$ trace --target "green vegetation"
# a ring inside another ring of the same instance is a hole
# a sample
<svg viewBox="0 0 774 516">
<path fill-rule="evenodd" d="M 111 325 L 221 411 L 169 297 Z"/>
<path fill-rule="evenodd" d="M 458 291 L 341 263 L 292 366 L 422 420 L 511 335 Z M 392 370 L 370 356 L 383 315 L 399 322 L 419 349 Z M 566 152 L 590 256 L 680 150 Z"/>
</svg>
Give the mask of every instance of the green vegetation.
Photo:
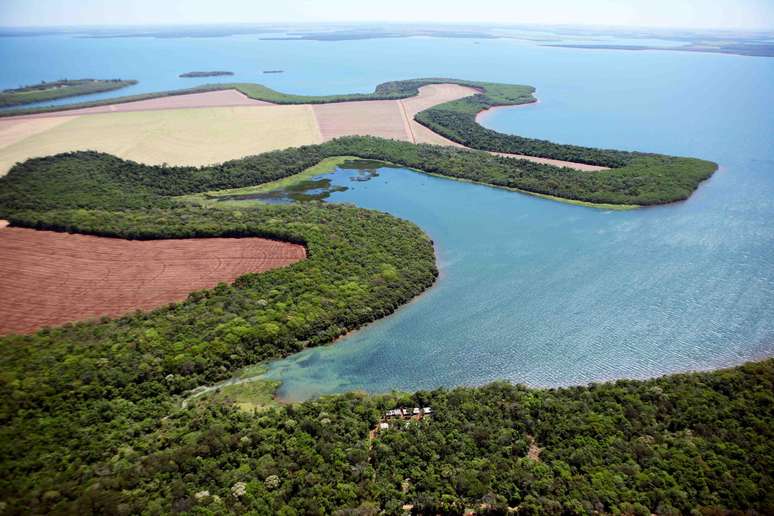
<svg viewBox="0 0 774 516">
<path fill-rule="evenodd" d="M 259 514 L 369 514 L 400 514 L 404 504 L 411 504 L 416 514 L 462 514 L 464 507 L 492 514 L 503 514 L 511 507 L 527 514 L 630 514 L 635 515 L 722 514 L 733 508 L 739 513 L 768 514 L 774 509 L 772 408 L 774 404 L 774 360 L 725 371 L 672 376 L 644 382 L 632 381 L 555 390 L 537 390 L 500 383 L 482 387 L 368 397 L 352 393 L 265 411 L 252 416 L 223 403 L 176 413 L 161 428 L 138 439 L 138 447 L 119 453 L 89 497 L 110 513 L 124 503 L 127 511 L 153 508 L 211 514 L 254 511 Z M 434 416 L 382 431 L 371 444 L 367 435 L 388 408 L 431 405 Z M 541 449 L 536 461 L 527 456 L 532 442 Z"/>
<path fill-rule="evenodd" d="M 608 167 L 610 169 L 592 173 L 515 160 L 456 150 L 440 150 L 420 145 L 413 149 L 407 146 L 384 141 L 346 138 L 319 147 L 322 151 L 319 157 L 332 157 L 326 148 L 337 147 L 342 150 L 337 154 L 354 154 L 364 158 L 384 160 L 437 174 L 515 189 L 552 198 L 560 198 L 592 204 L 634 206 L 662 204 L 686 199 L 695 189 L 717 169 L 717 164 L 697 159 L 558 144 L 547 141 L 503 134 L 480 126 L 475 119 L 476 114 L 493 106 L 522 104 L 534 101 L 534 87 L 439 78 L 428 78 L 382 83 L 370 94 L 315 96 L 291 95 L 275 91 L 261 85 L 240 83 L 213 85 L 152 95 L 159 96 L 234 88 L 252 98 L 282 104 L 326 103 L 359 100 L 396 99 L 416 95 L 421 86 L 436 83 L 451 83 L 477 88 L 482 93 L 433 107 L 417 114 L 416 120 L 436 132 L 471 149 L 534 156 Z M 112 100 L 116 102 L 150 98 L 146 95 Z M 254 182 L 226 187 L 252 186 Z"/>
<path fill-rule="evenodd" d="M 14 167 L 5 178 L 0 179 L 0 216 L 8 216 L 12 211 L 63 208 L 141 208 L 151 206 L 174 206 L 171 197 L 220 190 L 249 187 L 288 177 L 308 169 L 326 158 L 348 156 L 384 161 L 434 174 L 584 202 L 621 205 L 653 205 L 685 199 L 694 191 L 698 184 L 712 173 L 715 164 L 693 159 L 653 157 L 661 166 L 647 166 L 640 162 L 618 169 L 590 173 L 493 155 L 485 152 L 429 145 L 420 145 L 371 137 L 346 137 L 322 144 L 270 152 L 208 167 L 168 167 L 143 165 L 92 152 L 80 152 L 30 160 Z"/>
<path fill-rule="evenodd" d="M 236 201 L 223 200 L 224 197 L 253 194 L 264 194 L 275 191 L 291 188 L 310 180 L 319 175 L 331 173 L 340 165 L 359 158 L 352 156 L 339 156 L 324 159 L 317 164 L 297 174 L 285 177 L 281 179 L 246 187 L 212 191 L 177 197 L 182 203 L 223 208 L 229 207 L 238 208 L 244 208 L 249 201 L 240 200 Z"/>
<path fill-rule="evenodd" d="M 266 371 L 266 367 L 262 364 L 245 367 L 228 380 L 211 386 L 200 388 L 191 392 L 181 405 L 185 408 L 190 404 L 201 404 L 222 403 L 233 404 L 239 409 L 249 413 L 255 413 L 270 407 L 279 407 L 278 402 L 274 399 L 275 393 L 282 382 L 260 378 Z"/>
<path fill-rule="evenodd" d="M 212 393 L 208 393 L 203 400 L 206 403 L 232 403 L 241 410 L 253 414 L 278 405 L 274 398 L 275 393 L 281 382 L 277 381 L 272 382 L 263 380 L 261 381 L 251 381 L 223 386 Z"/>
<path fill-rule="evenodd" d="M 193 71 L 191 72 L 187 72 L 179 75 L 180 78 L 197 78 L 219 76 L 233 76 L 235 73 L 228 71 Z"/>
<path fill-rule="evenodd" d="M 437 274 L 431 241 L 414 225 L 385 214 L 347 206 L 310 204 L 238 210 L 213 210 L 194 208 L 125 210 L 83 209 L 14 213 L 12 221 L 26 226 L 118 237 L 144 239 L 225 236 L 262 236 L 306 244 L 309 258 L 286 268 L 242 276 L 234 284 L 192 293 L 186 302 L 110 320 L 46 329 L 34 335 L 0 337 L 0 455 L 0 499 L 18 513 L 23 506 L 36 512 L 90 512 L 103 503 L 90 497 L 110 480 L 103 475 L 125 451 L 143 445 L 136 439 L 169 425 L 163 418 L 177 409 L 176 397 L 196 387 L 224 380 L 239 368 L 326 343 L 362 325 L 385 316 L 432 284 Z"/>
<path fill-rule="evenodd" d="M 64 98 L 84 95 L 114 90 L 137 84 L 137 81 L 116 79 L 108 80 L 87 79 L 71 80 L 64 79 L 59 81 L 49 82 L 42 82 L 38 84 L 0 91 L 0 107 L 9 107 Z"/>
</svg>

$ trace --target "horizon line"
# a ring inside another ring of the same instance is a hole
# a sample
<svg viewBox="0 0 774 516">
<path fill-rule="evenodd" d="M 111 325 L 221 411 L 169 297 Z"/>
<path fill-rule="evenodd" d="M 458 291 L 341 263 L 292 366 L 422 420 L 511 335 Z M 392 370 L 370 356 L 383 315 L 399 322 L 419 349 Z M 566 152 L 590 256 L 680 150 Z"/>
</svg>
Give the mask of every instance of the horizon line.
<svg viewBox="0 0 774 516">
<path fill-rule="evenodd" d="M 132 28 L 157 27 L 256 26 L 301 25 L 317 26 L 330 25 L 353 25 L 368 24 L 450 26 L 516 28 L 520 27 L 614 29 L 671 30 L 695 31 L 700 30 L 730 32 L 770 32 L 774 35 L 774 26 L 767 26 L 735 28 L 712 26 L 675 26 L 590 24 L 586 23 L 565 24 L 530 22 L 512 22 L 508 23 L 489 21 L 474 21 L 468 22 L 446 21 L 429 21 L 425 20 L 409 21 L 366 20 L 346 21 L 284 21 L 275 21 L 235 22 L 237 21 L 161 23 L 156 22 L 123 24 L 110 23 L 106 24 L 67 24 L 45 25 L 0 25 L 0 29 L 68 29 L 91 28 Z"/>
</svg>

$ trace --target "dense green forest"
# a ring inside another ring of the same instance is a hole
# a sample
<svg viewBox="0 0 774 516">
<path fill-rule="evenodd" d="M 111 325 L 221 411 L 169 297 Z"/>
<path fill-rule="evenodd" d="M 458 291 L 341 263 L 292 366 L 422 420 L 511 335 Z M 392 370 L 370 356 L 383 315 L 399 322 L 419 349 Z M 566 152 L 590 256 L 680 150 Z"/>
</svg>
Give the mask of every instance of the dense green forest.
<svg viewBox="0 0 774 516">
<path fill-rule="evenodd" d="M 345 137 L 322 144 L 270 152 L 202 168 L 152 166 L 140 164 L 93 152 L 80 152 L 30 160 L 14 167 L 5 178 L 0 178 L 0 216 L 8 216 L 12 211 L 60 208 L 122 208 L 170 205 L 172 196 L 256 185 L 296 174 L 328 157 L 351 156 L 385 161 L 439 175 L 580 201 L 621 205 L 652 205 L 677 201 L 688 198 L 701 181 L 711 175 L 715 165 L 701 160 L 660 156 L 648 157 L 624 168 L 591 173 L 497 156 L 486 152 L 389 140 L 372 137 Z"/>
<path fill-rule="evenodd" d="M 107 80 L 89 79 L 83 79 L 73 80 L 63 79 L 57 81 L 45 82 L 13 89 L 3 90 L 0 94 L 0 107 L 10 107 L 33 103 L 41 102 L 114 90 L 137 84 L 137 81 L 116 79 Z"/>
<path fill-rule="evenodd" d="M 462 514 L 465 508 L 491 514 L 505 514 L 510 507 L 523 514 L 588 514 L 613 513 L 637 515 L 723 514 L 734 508 L 738 514 L 770 514 L 774 508 L 774 433 L 771 426 L 774 403 L 774 361 L 719 372 L 673 376 L 645 382 L 629 381 L 557 390 L 533 390 L 500 382 L 482 387 L 368 397 L 356 394 L 341 395 L 246 415 L 228 404 L 206 405 L 175 413 L 159 428 L 141 437 L 135 446 L 122 448 L 104 467 L 103 475 L 93 482 L 98 485 L 76 507 L 96 507 L 106 512 L 152 510 L 216 514 L 227 511 L 263 514 L 401 514 L 405 509 L 422 514 Z M 434 416 L 393 426 L 370 441 L 367 435 L 388 408 L 432 405 Z"/>
</svg>

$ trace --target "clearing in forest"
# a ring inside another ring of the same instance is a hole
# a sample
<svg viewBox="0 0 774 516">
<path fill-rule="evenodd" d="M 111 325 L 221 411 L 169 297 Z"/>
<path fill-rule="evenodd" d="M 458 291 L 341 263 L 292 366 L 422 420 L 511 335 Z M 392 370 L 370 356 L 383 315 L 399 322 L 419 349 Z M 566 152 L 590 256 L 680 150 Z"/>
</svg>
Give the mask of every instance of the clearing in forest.
<svg viewBox="0 0 774 516">
<path fill-rule="evenodd" d="M 44 326 L 52 326 L 104 316 L 119 316 L 138 309 L 149 310 L 173 302 L 185 300 L 190 292 L 213 287 L 222 282 L 229 283 L 248 272 L 260 272 L 294 263 L 306 257 L 305 248 L 300 245 L 258 238 L 214 238 L 136 241 L 8 227 L 0 226 L 0 334 L 32 332 Z"/>
</svg>

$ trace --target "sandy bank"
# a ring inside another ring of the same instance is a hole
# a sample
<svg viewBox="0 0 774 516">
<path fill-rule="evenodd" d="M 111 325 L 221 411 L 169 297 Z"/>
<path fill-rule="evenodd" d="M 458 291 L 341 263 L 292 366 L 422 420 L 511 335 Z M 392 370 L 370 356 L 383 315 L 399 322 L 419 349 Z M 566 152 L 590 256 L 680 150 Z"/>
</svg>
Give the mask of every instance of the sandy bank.
<svg viewBox="0 0 774 516">
<path fill-rule="evenodd" d="M 565 167 L 583 171 L 594 171 L 609 170 L 607 167 L 571 162 L 561 160 L 528 156 L 517 154 L 495 152 L 493 154 L 520 159 L 524 159 L 529 161 L 561 167 Z M 476 122 L 485 127 L 486 119 L 499 110 L 503 110 L 522 109 L 530 107 L 541 102 L 539 100 L 526 104 L 507 106 L 496 106 L 480 112 L 476 116 Z"/>
</svg>

